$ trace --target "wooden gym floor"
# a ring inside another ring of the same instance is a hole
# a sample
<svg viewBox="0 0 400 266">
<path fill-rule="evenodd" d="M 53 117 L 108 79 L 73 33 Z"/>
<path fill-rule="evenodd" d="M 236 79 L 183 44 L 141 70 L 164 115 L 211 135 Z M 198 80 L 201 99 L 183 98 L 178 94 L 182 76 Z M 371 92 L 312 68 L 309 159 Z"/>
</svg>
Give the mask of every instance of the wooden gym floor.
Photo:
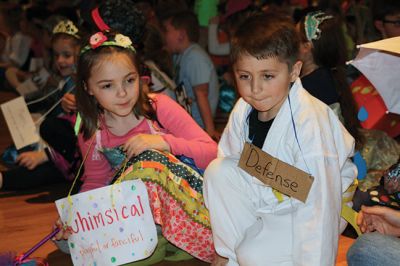
<svg viewBox="0 0 400 266">
<path fill-rule="evenodd" d="M 65 196 L 69 188 L 67 184 L 59 184 L 48 187 L 20 192 L 0 192 L 0 253 L 9 252 L 13 252 L 19 254 L 28 250 L 51 231 L 54 222 L 58 216 L 54 201 Z M 58 250 L 54 244 L 49 241 L 31 256 L 46 258 L 51 266 L 63 266 L 72 265 L 69 255 L 64 254 Z M 346 252 L 354 240 L 341 235 L 340 240 L 337 261 L 336 265 L 346 266 Z M 4 120 L 3 115 L 0 115 L 0 155 L 4 149 L 12 143 L 11 138 Z M 156 264 L 159 266 L 169 266 L 173 265 L 190 266 L 204 266 L 209 264 L 194 259 L 192 260 L 178 263 L 170 262 L 164 262 Z M 16 96 L 10 93 L 0 92 L 0 103 L 4 103 Z"/>
</svg>

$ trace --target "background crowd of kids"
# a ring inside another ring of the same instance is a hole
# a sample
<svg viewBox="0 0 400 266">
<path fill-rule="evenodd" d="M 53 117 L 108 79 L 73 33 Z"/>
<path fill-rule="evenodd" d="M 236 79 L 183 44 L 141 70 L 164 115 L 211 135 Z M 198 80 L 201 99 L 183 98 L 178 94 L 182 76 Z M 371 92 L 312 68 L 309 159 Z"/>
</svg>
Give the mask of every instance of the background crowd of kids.
<svg viewBox="0 0 400 266">
<path fill-rule="evenodd" d="M 295 29 L 299 43 L 298 59 L 303 63 L 298 74 L 302 85 L 311 95 L 331 108 L 355 142 L 355 152 L 360 152 L 366 162 L 367 176 L 359 181 L 359 188 L 345 194 L 347 204 L 360 213 L 357 221 L 364 233 L 348 253 L 349 265 L 396 265 L 400 257 L 400 196 L 400 186 L 385 183 L 388 175 L 400 182 L 398 135 L 390 138 L 384 131 L 362 128 L 358 116 L 360 105 L 354 99 L 350 85 L 363 74 L 345 63 L 357 55 L 357 44 L 400 36 L 400 0 L 321 1 L 294 1 L 176 0 L 142 1 L 127 0 L 81 1 L 32 1 L 0 1 L 0 90 L 23 96 L 34 119 L 41 138 L 40 142 L 17 150 L 12 146 L 2 152 L 2 165 L 0 175 L 0 190 L 23 190 L 63 182 L 68 186 L 74 178 L 80 165 L 84 163 L 84 169 L 75 192 L 81 192 L 107 185 L 121 175 L 130 176 L 119 171 L 123 159 L 118 155 L 124 154 L 132 160 L 161 160 L 169 170 L 178 166 L 168 157 L 153 150 L 171 153 L 186 164 L 179 165 L 187 174 L 175 177 L 186 181 L 192 190 L 202 195 L 203 172 L 214 158 L 234 156 L 242 136 L 236 137 L 234 121 L 245 114 L 244 101 L 239 99 L 241 95 L 249 105 L 233 70 L 240 63 L 235 51 L 241 44 L 233 39 L 248 36 L 239 30 L 242 23 L 258 16 L 276 17 L 276 25 L 289 25 Z M 241 260 L 230 249 L 227 236 L 229 227 L 217 222 L 223 212 L 218 204 L 213 205 L 213 201 L 223 205 L 225 199 L 213 186 L 228 186 L 214 181 L 213 176 L 227 174 L 214 169 L 221 163 L 220 169 L 230 169 L 226 161 L 213 164 L 206 173 L 205 198 L 192 203 L 187 190 L 176 196 L 153 180 L 146 180 L 155 222 L 163 225 L 159 230 L 159 243 L 156 253 L 143 263 L 147 265 L 164 259 L 168 250 L 173 251 L 170 260 L 186 260 L 193 256 L 216 265 Z M 276 117 L 264 124 L 253 110 L 246 118 L 250 124 L 249 133 L 254 132 L 253 144 L 262 148 L 272 123 L 279 124 Z M 105 99 L 105 88 L 116 90 L 117 83 L 135 90 L 138 95 L 130 95 L 126 88 L 116 93 L 115 99 L 129 97 L 135 100 L 117 103 L 117 111 L 110 103 L 114 96 Z M 101 43 L 95 49 L 90 40 L 97 31 L 112 44 L 107 47 Z M 210 209 L 211 221 L 187 214 L 191 209 L 208 216 L 206 206 Z M 186 236 L 174 234 L 176 223 L 190 229 Z M 318 21 L 310 35 L 309 20 Z M 127 37 L 130 41 L 121 46 L 119 36 Z M 299 82 L 294 78 L 289 84 L 295 88 Z M 357 237 L 349 226 L 346 234 Z M 381 193 L 392 200 L 382 202 Z M 154 206 L 163 206 L 165 210 L 157 212 Z M 244 251 L 243 259 L 255 252 Z M 180 207 L 176 197 L 188 206 Z M 68 252 L 61 240 L 58 246 Z M 195 236 L 200 234 L 204 236 L 200 242 Z M 67 232 L 57 238 L 69 237 Z M 28 84 L 36 89 L 27 91 Z M 241 174 L 232 169 L 233 176 Z M 361 205 L 379 205 L 371 208 Z M 103 80 L 110 76 L 108 83 Z M 275 23 L 273 18 L 267 23 Z M 215 249 L 219 256 L 215 259 Z"/>
</svg>

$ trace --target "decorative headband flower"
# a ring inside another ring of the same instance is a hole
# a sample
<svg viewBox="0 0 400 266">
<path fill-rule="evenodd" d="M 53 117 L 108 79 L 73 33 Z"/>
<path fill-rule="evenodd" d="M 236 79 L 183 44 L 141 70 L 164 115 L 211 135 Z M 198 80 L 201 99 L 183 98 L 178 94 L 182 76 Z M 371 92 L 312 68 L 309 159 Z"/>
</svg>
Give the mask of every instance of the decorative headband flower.
<svg viewBox="0 0 400 266">
<path fill-rule="evenodd" d="M 53 34 L 59 33 L 63 33 L 74 36 L 76 38 L 80 39 L 80 37 L 78 34 L 79 30 L 78 29 L 71 20 L 62 20 L 64 21 L 60 21 L 53 29 Z"/>
<path fill-rule="evenodd" d="M 126 36 L 122 34 L 116 34 L 113 40 L 108 39 L 108 37 L 102 32 L 97 32 L 90 37 L 89 41 L 89 45 L 88 45 L 83 48 L 82 47 L 81 54 L 82 54 L 88 51 L 88 50 L 95 49 L 101 46 L 115 46 L 124 48 L 132 50 L 134 52 L 136 52 L 135 48 L 132 46 L 132 42 L 129 37 Z"/>
<path fill-rule="evenodd" d="M 306 36 L 308 41 L 317 40 L 320 38 L 322 30 L 319 27 L 322 22 L 333 17 L 332 15 L 325 15 L 327 14 L 321 11 L 316 11 L 318 12 L 312 12 L 307 14 L 305 18 L 304 24 Z"/>
</svg>

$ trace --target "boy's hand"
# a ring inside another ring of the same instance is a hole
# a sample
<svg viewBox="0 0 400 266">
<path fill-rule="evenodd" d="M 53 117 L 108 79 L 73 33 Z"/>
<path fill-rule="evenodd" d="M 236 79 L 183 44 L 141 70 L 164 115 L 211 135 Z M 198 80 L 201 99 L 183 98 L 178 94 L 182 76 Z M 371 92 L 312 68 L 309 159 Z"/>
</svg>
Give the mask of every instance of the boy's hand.
<svg viewBox="0 0 400 266">
<path fill-rule="evenodd" d="M 64 239 L 62 240 L 67 240 L 70 235 L 71 235 L 71 227 L 65 228 L 60 218 L 58 218 L 55 224 L 55 227 L 59 228 L 60 230 L 55 236 L 53 239 L 54 240 L 59 240 Z"/>
<path fill-rule="evenodd" d="M 61 105 L 63 109 L 66 113 L 75 112 L 77 108 L 76 106 L 76 102 L 75 95 L 74 95 L 70 93 L 65 93 L 63 97 L 61 103 Z"/>
<path fill-rule="evenodd" d="M 21 166 L 23 166 L 31 170 L 35 169 L 37 166 L 47 161 L 48 161 L 48 157 L 44 151 L 30 151 L 28 152 L 24 152 L 17 157 L 17 163 Z"/>
<path fill-rule="evenodd" d="M 392 209 L 387 207 L 379 206 L 368 207 L 363 205 L 357 219 L 357 224 L 359 225 L 362 232 L 365 233 L 376 231 L 380 233 L 385 235 L 400 236 L 400 211 Z"/>
<path fill-rule="evenodd" d="M 145 134 L 139 134 L 137 135 L 132 137 L 125 143 L 123 147 L 126 153 L 127 153 L 127 157 L 130 158 L 139 154 L 146 150 L 153 149 L 170 152 L 170 147 L 168 143 L 159 135 Z"/>
</svg>

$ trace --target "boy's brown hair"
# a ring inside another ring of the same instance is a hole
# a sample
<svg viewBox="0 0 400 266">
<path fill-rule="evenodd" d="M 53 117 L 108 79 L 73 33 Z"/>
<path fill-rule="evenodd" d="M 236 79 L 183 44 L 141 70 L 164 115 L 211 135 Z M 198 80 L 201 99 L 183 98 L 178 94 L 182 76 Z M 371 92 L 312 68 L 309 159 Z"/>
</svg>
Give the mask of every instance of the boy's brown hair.
<svg viewBox="0 0 400 266">
<path fill-rule="evenodd" d="M 281 61 L 287 63 L 289 68 L 289 70 L 298 59 L 299 48 L 300 42 L 298 34 L 293 23 L 286 17 L 280 15 L 268 14 L 258 14 L 247 19 L 239 26 L 231 41 L 231 57 L 232 63 L 235 63 L 239 58 L 242 55 L 248 54 L 259 59 L 263 59 L 273 57 L 277 58 Z"/>
<path fill-rule="evenodd" d="M 199 26 L 198 21 L 196 16 L 193 12 L 186 10 L 187 11 L 183 11 L 171 14 L 170 16 L 163 19 L 163 24 L 167 21 L 176 29 L 183 29 L 186 33 L 190 41 L 195 43 L 198 42 L 199 38 Z"/>
</svg>

